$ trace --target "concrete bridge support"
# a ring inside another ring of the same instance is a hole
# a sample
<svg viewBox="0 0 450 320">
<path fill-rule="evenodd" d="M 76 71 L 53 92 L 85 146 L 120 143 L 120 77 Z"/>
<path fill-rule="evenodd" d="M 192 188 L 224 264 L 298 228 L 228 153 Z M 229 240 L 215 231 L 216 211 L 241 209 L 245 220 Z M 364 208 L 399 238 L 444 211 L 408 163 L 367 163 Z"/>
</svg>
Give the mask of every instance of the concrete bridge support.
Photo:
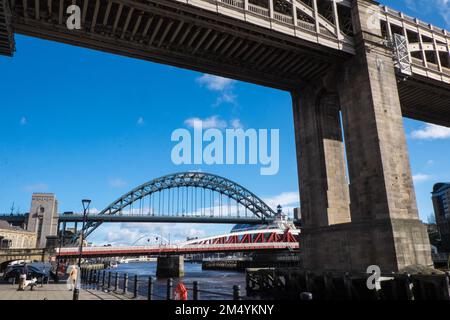
<svg viewBox="0 0 450 320">
<path fill-rule="evenodd" d="M 157 266 L 156 277 L 160 278 L 181 277 L 184 276 L 184 256 L 172 255 L 174 256 L 158 256 L 157 261 Z"/>
<path fill-rule="evenodd" d="M 354 0 L 352 12 L 358 54 L 338 70 L 333 70 L 329 77 L 334 79 L 334 89 L 339 98 L 344 131 L 350 184 L 344 186 L 342 142 L 338 134 L 339 119 L 336 115 L 336 108 L 331 106 L 321 86 L 329 90 L 329 83 L 303 88 L 293 93 L 295 125 L 296 129 L 302 209 L 305 219 L 302 248 L 304 267 L 308 269 L 364 272 L 369 265 L 379 265 L 383 272 L 397 271 L 406 266 L 414 264 L 432 265 L 429 241 L 425 227 L 419 220 L 408 155 L 392 54 L 383 41 L 376 12 L 376 4 L 366 0 Z M 347 189 L 350 195 L 350 206 L 347 212 L 348 194 Z"/>
</svg>

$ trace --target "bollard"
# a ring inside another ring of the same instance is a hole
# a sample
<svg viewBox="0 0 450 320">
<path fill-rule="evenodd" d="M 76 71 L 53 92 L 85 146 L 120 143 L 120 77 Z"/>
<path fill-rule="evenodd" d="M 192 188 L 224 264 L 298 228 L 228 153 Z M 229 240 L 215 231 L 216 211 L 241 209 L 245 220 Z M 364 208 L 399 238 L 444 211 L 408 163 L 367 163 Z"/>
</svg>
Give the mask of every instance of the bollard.
<svg viewBox="0 0 450 320">
<path fill-rule="evenodd" d="M 107 281 L 108 287 L 107 288 L 109 292 L 111 285 L 111 272 L 108 272 L 108 283 Z"/>
<path fill-rule="evenodd" d="M 234 285 L 233 288 L 233 300 L 240 300 L 240 286 L 238 285 Z"/>
<path fill-rule="evenodd" d="M 115 282 L 114 291 L 117 292 L 118 288 L 118 274 L 116 271 L 115 276 Z"/>
<path fill-rule="evenodd" d="M 147 298 L 148 300 L 152 300 L 153 292 L 153 288 L 152 277 L 150 276 L 148 281 L 148 285 Z"/>
<path fill-rule="evenodd" d="M 199 300 L 199 286 L 197 281 L 194 281 L 193 284 L 193 300 Z"/>
<path fill-rule="evenodd" d="M 172 296 L 173 283 L 173 279 L 171 278 L 170 277 L 167 281 L 167 285 L 166 300 L 171 300 Z"/>
<path fill-rule="evenodd" d="M 124 283 L 123 294 L 126 294 L 127 293 L 128 279 L 128 275 L 126 272 L 124 275 Z"/>
<path fill-rule="evenodd" d="M 312 293 L 308 292 L 301 292 L 300 296 L 300 300 L 304 300 L 305 301 L 309 300 L 313 300 L 313 296 Z"/>
<path fill-rule="evenodd" d="M 134 282 L 133 297 L 136 298 L 138 294 L 138 277 L 136 274 L 134 277 Z"/>
</svg>

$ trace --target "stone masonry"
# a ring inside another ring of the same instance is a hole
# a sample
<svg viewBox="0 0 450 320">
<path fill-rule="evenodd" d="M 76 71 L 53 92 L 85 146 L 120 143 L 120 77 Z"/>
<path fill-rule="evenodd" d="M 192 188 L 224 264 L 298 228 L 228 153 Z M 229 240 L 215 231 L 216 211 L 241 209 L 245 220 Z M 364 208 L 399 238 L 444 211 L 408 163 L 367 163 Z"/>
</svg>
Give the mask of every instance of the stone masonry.
<svg viewBox="0 0 450 320">
<path fill-rule="evenodd" d="M 350 219 L 344 214 L 344 204 L 349 200 L 342 181 L 343 171 L 342 166 L 343 162 L 340 152 L 331 153 L 326 149 L 333 145 L 324 140 L 324 144 L 317 143 L 317 137 L 323 136 L 323 113 L 318 102 L 324 91 L 303 88 L 293 94 L 294 104 L 294 121 L 296 128 L 302 210 L 306 211 L 305 227 L 303 231 L 302 256 L 305 268 L 315 270 L 355 271 L 364 272 L 369 265 L 380 265 L 382 272 L 393 272 L 411 264 L 432 265 L 429 242 L 425 226 L 419 220 L 408 155 L 392 54 L 381 36 L 380 22 L 375 14 L 377 3 L 366 0 L 354 0 L 352 12 L 357 50 L 357 54 L 345 64 L 336 68 L 330 78 L 334 78 L 335 90 L 339 98 L 349 171 Z M 332 132 L 337 132 L 337 119 L 334 123 L 326 122 Z M 336 135 L 334 142 L 340 141 Z M 336 174 L 336 168 L 342 172 Z"/>
</svg>

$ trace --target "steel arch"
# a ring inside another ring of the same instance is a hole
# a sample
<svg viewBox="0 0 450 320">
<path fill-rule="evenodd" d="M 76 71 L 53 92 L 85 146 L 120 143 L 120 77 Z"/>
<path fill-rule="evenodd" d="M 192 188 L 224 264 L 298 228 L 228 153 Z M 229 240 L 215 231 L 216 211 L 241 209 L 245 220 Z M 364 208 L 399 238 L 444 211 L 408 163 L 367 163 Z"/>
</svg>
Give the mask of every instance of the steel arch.
<svg viewBox="0 0 450 320">
<path fill-rule="evenodd" d="M 214 174 L 199 172 L 181 172 L 164 176 L 154 179 L 135 188 L 113 202 L 99 213 L 99 215 L 113 215 L 118 213 L 125 208 L 144 197 L 163 190 L 180 187 L 196 187 L 211 190 L 222 194 L 232 199 L 245 207 L 254 215 L 256 219 L 260 219 L 262 224 L 274 218 L 276 213 L 261 199 L 247 189 L 237 183 L 223 177 Z M 102 222 L 87 222 L 85 229 L 85 237 L 89 236 L 94 230 L 100 226 Z M 75 235 L 74 240 L 79 236 Z"/>
</svg>

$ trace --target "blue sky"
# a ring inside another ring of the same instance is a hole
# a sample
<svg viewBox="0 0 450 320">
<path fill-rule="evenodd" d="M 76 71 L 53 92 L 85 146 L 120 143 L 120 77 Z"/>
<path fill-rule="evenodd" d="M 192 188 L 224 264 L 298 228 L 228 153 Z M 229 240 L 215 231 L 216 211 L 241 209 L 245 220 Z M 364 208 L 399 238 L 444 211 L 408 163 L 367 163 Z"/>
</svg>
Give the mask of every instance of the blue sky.
<svg viewBox="0 0 450 320">
<path fill-rule="evenodd" d="M 93 200 L 92 207 L 102 209 L 119 196 L 141 183 L 172 172 L 200 169 L 227 177 L 240 183 L 273 205 L 280 203 L 289 208 L 298 205 L 298 188 L 294 138 L 290 97 L 288 93 L 246 83 L 206 76 L 200 73 L 42 40 L 16 35 L 17 51 L 14 58 L 0 57 L 0 90 L 2 97 L 2 114 L 0 121 L 0 212 L 9 212 L 12 202 L 21 212 L 28 211 L 32 192 L 54 192 L 60 202 L 60 211 L 81 211 L 80 199 L 88 197 Z M 260 176 L 260 166 L 176 166 L 171 163 L 170 154 L 174 143 L 170 141 L 171 131 L 188 126 L 192 118 L 206 119 L 214 124 L 252 128 L 280 129 L 280 171 L 275 176 Z M 404 119 L 421 219 L 425 220 L 432 211 L 430 192 L 436 181 L 450 181 L 450 130 Z M 193 235 L 202 236 L 226 231 L 230 226 L 160 225 L 116 225 L 102 226 L 90 239 L 96 242 L 129 243 L 146 233 L 158 233 L 178 239 Z M 449 0 L 413 1 L 384 1 L 390 6 L 438 26 L 449 28 Z"/>
</svg>

